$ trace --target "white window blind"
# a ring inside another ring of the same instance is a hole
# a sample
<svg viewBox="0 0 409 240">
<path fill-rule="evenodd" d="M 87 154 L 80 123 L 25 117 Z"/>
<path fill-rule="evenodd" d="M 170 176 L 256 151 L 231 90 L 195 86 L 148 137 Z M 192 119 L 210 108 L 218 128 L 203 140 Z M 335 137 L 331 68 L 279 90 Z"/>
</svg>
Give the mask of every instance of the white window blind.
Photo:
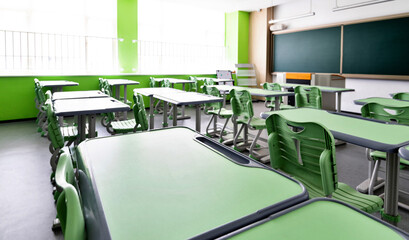
<svg viewBox="0 0 409 240">
<path fill-rule="evenodd" d="M 42 0 L 13 0 L 11 1 L 0 1 L 0 74 L 4 75 L 11 74 L 84 74 L 97 73 L 97 74 L 118 72 L 117 67 L 116 8 L 116 0 L 72 0 L 68 1 Z"/>
<path fill-rule="evenodd" d="M 215 73 L 217 69 L 227 69 L 227 63 L 225 56 L 224 37 L 225 18 L 224 12 L 220 10 L 204 9 L 192 5 L 180 3 L 177 1 L 155 0 L 138 0 L 138 19 L 139 72 L 148 74 L 157 73 L 176 73 L 180 74 L 197 73 Z"/>
</svg>

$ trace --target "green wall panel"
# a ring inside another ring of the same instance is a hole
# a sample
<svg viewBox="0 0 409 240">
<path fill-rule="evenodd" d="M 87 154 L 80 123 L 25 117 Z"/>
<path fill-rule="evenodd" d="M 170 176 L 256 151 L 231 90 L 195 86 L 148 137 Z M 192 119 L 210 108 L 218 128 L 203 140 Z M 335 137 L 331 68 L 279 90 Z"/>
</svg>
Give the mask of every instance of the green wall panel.
<svg viewBox="0 0 409 240">
<path fill-rule="evenodd" d="M 34 78 L 38 78 L 40 80 L 66 80 L 78 82 L 79 86 L 64 87 L 63 91 L 72 91 L 95 90 L 99 90 L 98 81 L 100 77 L 109 79 L 113 79 L 117 78 L 133 80 L 140 82 L 140 85 L 131 85 L 127 87 L 127 96 L 128 100 L 133 101 L 133 89 L 138 88 L 144 88 L 149 87 L 149 77 L 153 76 L 160 78 L 164 77 L 184 79 L 188 79 L 190 75 L 107 75 L 103 76 L 91 75 L 89 76 L 28 76 L 6 77 L 0 77 L 0 121 L 15 120 L 31 118 L 36 117 L 38 111 L 35 107 Z M 193 75 L 200 77 L 216 77 L 215 73 L 206 75 Z M 149 107 L 149 102 L 148 98 L 145 98 L 145 107 Z M 180 90 L 182 85 L 178 84 L 174 86 Z"/>
<path fill-rule="evenodd" d="M 117 0 L 117 35 L 119 40 L 118 43 L 118 58 L 119 62 L 120 72 L 125 73 L 133 73 L 137 72 L 138 60 L 138 43 L 134 40 L 138 40 L 138 0 Z"/>
<path fill-rule="evenodd" d="M 250 14 L 247 12 L 236 11 L 238 12 L 226 13 L 225 16 L 225 44 L 227 48 L 227 57 L 230 62 L 234 63 L 248 63 L 249 39 L 249 20 Z"/>
<path fill-rule="evenodd" d="M 248 63 L 249 59 L 249 27 L 250 13 L 248 12 L 240 12 L 242 11 L 238 12 L 238 24 L 239 28 L 238 29 L 238 59 L 237 63 Z"/>
</svg>

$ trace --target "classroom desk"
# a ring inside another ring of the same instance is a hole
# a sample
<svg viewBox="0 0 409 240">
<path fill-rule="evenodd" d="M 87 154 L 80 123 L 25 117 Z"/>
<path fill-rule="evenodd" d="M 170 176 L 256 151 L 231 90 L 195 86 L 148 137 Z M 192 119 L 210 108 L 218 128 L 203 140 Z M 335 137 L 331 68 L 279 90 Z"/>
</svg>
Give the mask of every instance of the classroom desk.
<svg viewBox="0 0 409 240">
<path fill-rule="evenodd" d="M 64 86 L 76 86 L 80 85 L 76 82 L 64 80 L 55 80 L 51 81 L 39 81 L 41 87 L 51 87 L 51 93 L 58 92 L 62 91 Z"/>
<path fill-rule="evenodd" d="M 124 98 L 123 101 L 126 105 L 127 101 L 127 86 L 130 85 L 137 85 L 141 84 L 139 82 L 126 79 L 106 79 L 106 80 L 108 84 L 111 88 L 111 92 L 113 92 L 113 88 L 115 87 L 115 98 L 119 100 L 120 100 L 120 91 L 122 85 L 124 90 L 123 94 Z M 119 116 L 119 119 L 123 120 L 127 119 L 127 113 L 123 111 L 122 116 Z"/>
<path fill-rule="evenodd" d="M 88 239 L 186 239 L 195 237 L 201 239 L 212 239 L 267 217 L 272 214 L 308 199 L 308 195 L 304 187 L 297 182 L 235 151 L 188 128 L 182 127 L 174 127 L 133 134 L 89 139 L 78 145 L 76 153 L 79 169 L 79 185 L 83 202 Z"/>
<path fill-rule="evenodd" d="M 386 240 L 409 239 L 408 234 L 395 227 L 380 220 L 368 214 L 351 207 L 341 202 L 325 198 L 317 198 L 300 204 L 273 215 L 268 218 L 227 235 L 219 239 L 256 239 L 260 240 L 269 239 L 277 239 L 296 240 L 300 239 L 313 240 L 322 240 L 326 239 L 337 240 L 356 239 L 365 240 L 382 239 Z"/>
<path fill-rule="evenodd" d="M 398 100 L 389 98 L 375 97 L 369 97 L 371 98 L 360 99 L 354 100 L 354 103 L 358 105 L 364 105 L 368 103 L 376 103 L 381 104 L 386 106 L 395 107 L 409 107 L 409 102 L 407 101 Z"/>
<path fill-rule="evenodd" d="M 52 94 L 52 99 L 53 101 L 57 100 L 70 99 L 76 99 L 89 98 L 93 98 L 110 97 L 98 90 L 91 90 L 89 91 L 77 91 L 61 92 L 57 92 Z"/>
<path fill-rule="evenodd" d="M 160 82 L 164 80 L 165 79 L 169 80 L 170 84 L 171 82 L 171 87 L 174 88 L 174 85 L 177 84 L 182 84 L 182 90 L 185 91 L 185 84 L 192 83 L 194 83 L 194 81 L 192 80 L 179 79 L 171 78 L 155 78 L 153 79 L 157 82 Z M 177 120 L 190 119 L 190 116 L 185 115 L 185 107 L 183 104 L 182 109 L 181 117 L 180 115 L 177 119 Z"/>
<path fill-rule="evenodd" d="M 354 89 L 344 88 L 331 87 L 323 86 L 313 86 L 298 84 L 292 84 L 287 83 L 283 84 L 280 84 L 281 87 L 287 89 L 292 89 L 298 86 L 302 86 L 307 88 L 310 87 L 314 87 L 319 88 L 321 92 L 334 93 L 336 94 L 336 111 L 339 112 L 341 111 L 341 94 L 344 92 L 350 92 L 355 91 Z"/>
<path fill-rule="evenodd" d="M 409 126 L 383 123 L 369 119 L 363 118 L 359 116 L 334 113 L 330 113 L 324 110 L 320 110 L 307 108 L 283 110 L 278 112 L 266 112 L 261 114 L 262 118 L 266 118 L 273 113 L 277 113 L 292 121 L 313 122 L 317 122 L 322 124 L 328 128 L 332 133 L 334 138 L 370 149 L 382 151 L 387 153 L 386 162 L 385 200 L 384 207 L 385 214 L 392 216 L 398 216 L 398 187 L 399 165 L 398 151 L 400 147 L 405 146 L 409 144 Z"/>
<path fill-rule="evenodd" d="M 215 85 L 211 87 L 216 87 L 219 91 L 224 97 L 223 107 L 224 105 L 225 107 L 225 102 L 226 96 L 232 89 L 241 90 L 239 91 L 245 90 L 249 91 L 249 92 L 252 96 L 271 97 L 275 97 L 275 109 L 279 110 L 280 102 L 280 97 L 287 96 L 292 96 L 295 94 L 292 92 L 285 92 L 268 90 L 256 88 L 250 88 L 233 86 L 225 85 Z"/>
<path fill-rule="evenodd" d="M 140 88 L 134 89 L 134 94 L 137 93 L 150 98 L 150 106 L 149 117 L 150 121 L 149 126 L 150 129 L 154 129 L 154 95 L 157 94 L 157 95 L 164 94 L 171 92 L 182 92 L 184 91 L 172 88 L 167 88 L 158 87 L 154 88 Z M 165 113 L 164 111 L 164 115 L 168 115 Z"/>
<path fill-rule="evenodd" d="M 223 101 L 223 99 L 221 98 L 194 92 L 188 92 L 179 90 L 172 88 L 137 88 L 139 89 L 134 89 L 134 93 L 138 93 L 150 97 L 150 129 L 154 129 L 153 100 L 155 98 L 164 101 L 164 105 L 163 124 L 166 128 L 167 124 L 167 111 L 168 106 L 167 103 L 170 103 L 174 105 L 173 110 L 173 126 L 177 126 L 177 106 L 194 105 L 196 106 L 196 130 L 200 133 L 201 123 L 201 115 L 200 104 L 215 102 Z"/>
<path fill-rule="evenodd" d="M 131 108 L 127 105 L 111 97 L 105 98 L 90 98 L 74 99 L 58 100 L 54 101 L 54 107 L 56 116 L 77 116 L 78 118 L 77 122 L 78 126 L 79 136 L 78 142 L 85 140 L 86 136 L 85 132 L 86 124 L 86 118 L 88 115 L 89 127 L 89 134 L 90 138 L 96 137 L 95 124 L 96 118 L 96 114 L 100 113 L 104 113 L 120 111 L 127 111 Z"/>
<path fill-rule="evenodd" d="M 223 85 L 226 85 L 227 82 L 234 82 L 234 79 L 226 79 L 210 78 L 200 77 L 196 77 L 197 80 L 204 81 L 206 79 L 211 79 L 216 83 L 218 84 L 223 83 Z"/>
<path fill-rule="evenodd" d="M 179 79 L 171 78 L 155 78 L 153 79 L 157 82 L 160 82 L 164 80 L 165 79 L 169 80 L 170 84 L 171 82 L 171 87 L 174 88 L 174 85 L 177 84 L 182 84 L 182 90 L 185 90 L 185 84 L 190 83 L 194 83 L 194 81 L 192 80 Z"/>
</svg>

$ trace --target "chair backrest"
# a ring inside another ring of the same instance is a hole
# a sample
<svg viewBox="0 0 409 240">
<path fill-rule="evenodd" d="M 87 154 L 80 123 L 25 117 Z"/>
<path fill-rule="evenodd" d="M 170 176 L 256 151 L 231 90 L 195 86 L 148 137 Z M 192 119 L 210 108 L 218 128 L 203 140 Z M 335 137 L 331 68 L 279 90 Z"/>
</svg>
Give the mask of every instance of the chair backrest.
<svg viewBox="0 0 409 240">
<path fill-rule="evenodd" d="M 171 86 L 170 81 L 167 79 L 163 79 L 161 82 L 161 87 L 165 87 L 170 88 Z"/>
<path fill-rule="evenodd" d="M 295 95 L 295 100 L 297 109 L 298 108 L 304 107 L 320 109 L 322 108 L 322 95 L 320 89 L 315 87 L 311 87 L 305 88 L 302 86 L 298 86 L 294 89 Z"/>
<path fill-rule="evenodd" d="M 50 99 L 45 102 L 47 114 L 48 128 L 48 135 L 52 144 L 55 149 L 58 149 L 64 147 L 64 138 L 61 132 L 59 123 L 57 118 L 54 112 L 51 99 Z"/>
<path fill-rule="evenodd" d="M 234 118 L 240 120 L 248 120 L 254 116 L 252 101 L 251 94 L 246 90 L 240 90 L 232 89 L 230 92 L 230 97 L 231 97 L 230 101 L 232 108 Z"/>
<path fill-rule="evenodd" d="M 217 97 L 221 97 L 219 90 L 215 87 L 209 86 L 203 86 L 203 91 L 205 94 Z M 223 103 L 221 102 L 216 102 L 212 103 L 205 103 L 205 112 L 207 113 L 208 110 L 218 110 L 222 108 L 223 107 Z"/>
<path fill-rule="evenodd" d="M 38 94 L 38 89 L 40 88 L 39 84 L 39 80 L 35 78 L 34 81 L 34 85 L 35 97 L 38 102 L 40 102 L 40 98 Z"/>
<path fill-rule="evenodd" d="M 103 78 L 99 78 L 99 88 L 100 90 L 104 88 L 104 79 Z"/>
<path fill-rule="evenodd" d="M 148 130 L 149 126 L 144 103 L 143 98 L 144 97 L 140 94 L 134 94 L 133 98 L 134 102 L 133 110 L 134 114 L 135 121 L 136 123 L 135 130 L 140 131 L 144 131 Z"/>
<path fill-rule="evenodd" d="M 263 89 L 268 90 L 278 91 L 282 91 L 281 86 L 277 83 L 269 83 L 265 82 L 262 86 L 263 86 Z M 273 97 L 266 97 L 266 100 L 269 101 L 274 102 L 275 100 L 275 98 Z M 282 102 L 282 97 L 280 97 L 280 102 Z"/>
<path fill-rule="evenodd" d="M 328 129 L 322 125 L 312 122 L 296 122 L 290 121 L 278 114 L 273 114 L 267 118 L 266 123 L 268 134 L 268 143 L 270 154 L 270 158 L 271 166 L 275 169 L 279 169 L 289 174 L 298 179 L 306 185 L 306 187 L 313 186 L 317 189 L 322 189 L 322 195 L 329 196 L 337 189 L 337 183 L 338 185 L 336 166 L 334 138 Z"/>
<path fill-rule="evenodd" d="M 42 104 L 44 104 L 46 100 L 46 97 L 43 91 L 42 92 L 42 88 L 38 79 L 36 77 L 34 80 L 35 85 L 35 89 L 36 97 L 37 98 L 39 103 Z"/>
<path fill-rule="evenodd" d="M 409 107 L 391 107 L 376 103 L 366 103 L 361 109 L 361 113 L 363 117 L 380 120 L 388 122 L 395 122 L 399 124 L 409 125 Z"/>
<path fill-rule="evenodd" d="M 76 185 L 75 183 L 74 170 L 71 157 L 69 153 L 65 152 L 62 152 L 59 157 L 59 158 L 55 174 L 55 181 L 57 185 L 58 186 L 63 189 L 67 184 L 70 184 L 74 186 Z"/>
<path fill-rule="evenodd" d="M 112 112 L 109 112 L 105 113 L 108 118 L 109 123 L 110 122 L 115 120 L 115 114 Z M 102 88 L 101 91 L 102 92 L 108 95 L 109 96 L 111 96 L 111 92 L 109 88 Z"/>
<path fill-rule="evenodd" d="M 46 101 L 47 100 L 52 98 L 52 94 L 50 90 L 47 90 L 45 94 Z"/>
<path fill-rule="evenodd" d="M 204 83 L 204 85 L 208 86 L 215 85 L 215 83 L 213 79 L 211 78 L 205 78 Z"/>
<path fill-rule="evenodd" d="M 397 93 L 392 97 L 395 99 L 409 101 L 409 92 L 403 92 L 399 93 Z"/>
<path fill-rule="evenodd" d="M 189 76 L 189 80 L 194 81 L 194 83 L 190 83 L 190 91 L 192 91 L 197 92 L 198 88 L 198 81 L 196 77 L 194 76 Z"/>
<path fill-rule="evenodd" d="M 71 240 L 81 240 L 86 238 L 85 229 L 85 222 L 77 190 L 72 185 L 67 183 L 64 188 L 57 200 L 57 216 L 60 221 L 61 226 L 64 237 L 64 239 Z"/>
<path fill-rule="evenodd" d="M 154 88 L 152 87 L 157 87 L 157 82 L 156 82 L 154 77 L 150 77 L 149 80 L 149 87 Z"/>
</svg>

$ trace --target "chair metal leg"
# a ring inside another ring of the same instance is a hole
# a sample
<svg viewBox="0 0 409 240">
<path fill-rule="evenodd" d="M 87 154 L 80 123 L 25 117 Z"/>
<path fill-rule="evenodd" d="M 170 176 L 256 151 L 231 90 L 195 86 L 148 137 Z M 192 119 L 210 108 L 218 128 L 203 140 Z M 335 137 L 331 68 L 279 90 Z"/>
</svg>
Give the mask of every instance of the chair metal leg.
<svg viewBox="0 0 409 240">
<path fill-rule="evenodd" d="M 210 133 L 210 126 L 213 121 L 214 120 L 216 115 L 213 114 L 209 122 L 208 123 L 207 127 L 206 128 L 206 135 L 210 137 L 213 135 Z"/>
<path fill-rule="evenodd" d="M 242 124 L 242 125 L 234 137 L 233 141 L 234 149 L 238 151 L 240 151 L 240 149 L 238 145 L 238 140 L 241 133 L 241 132 L 245 126 L 245 124 Z"/>
<path fill-rule="evenodd" d="M 371 177 L 370 180 L 368 188 L 368 193 L 369 195 L 373 195 L 374 187 L 376 180 L 378 176 L 378 172 L 380 164 L 380 160 L 376 160 L 374 166 L 373 172 Z"/>
<path fill-rule="evenodd" d="M 256 143 L 261 134 L 262 130 L 261 128 L 257 133 L 257 134 L 253 141 L 252 140 L 252 144 L 251 144 L 249 152 L 250 152 L 250 157 L 257 155 L 259 155 L 259 154 L 254 152 L 254 149 L 256 145 Z"/>
<path fill-rule="evenodd" d="M 230 117 L 228 117 L 225 122 L 222 129 L 221 128 L 220 136 L 220 140 L 218 141 L 223 142 L 223 135 L 228 123 L 230 119 Z"/>
</svg>

